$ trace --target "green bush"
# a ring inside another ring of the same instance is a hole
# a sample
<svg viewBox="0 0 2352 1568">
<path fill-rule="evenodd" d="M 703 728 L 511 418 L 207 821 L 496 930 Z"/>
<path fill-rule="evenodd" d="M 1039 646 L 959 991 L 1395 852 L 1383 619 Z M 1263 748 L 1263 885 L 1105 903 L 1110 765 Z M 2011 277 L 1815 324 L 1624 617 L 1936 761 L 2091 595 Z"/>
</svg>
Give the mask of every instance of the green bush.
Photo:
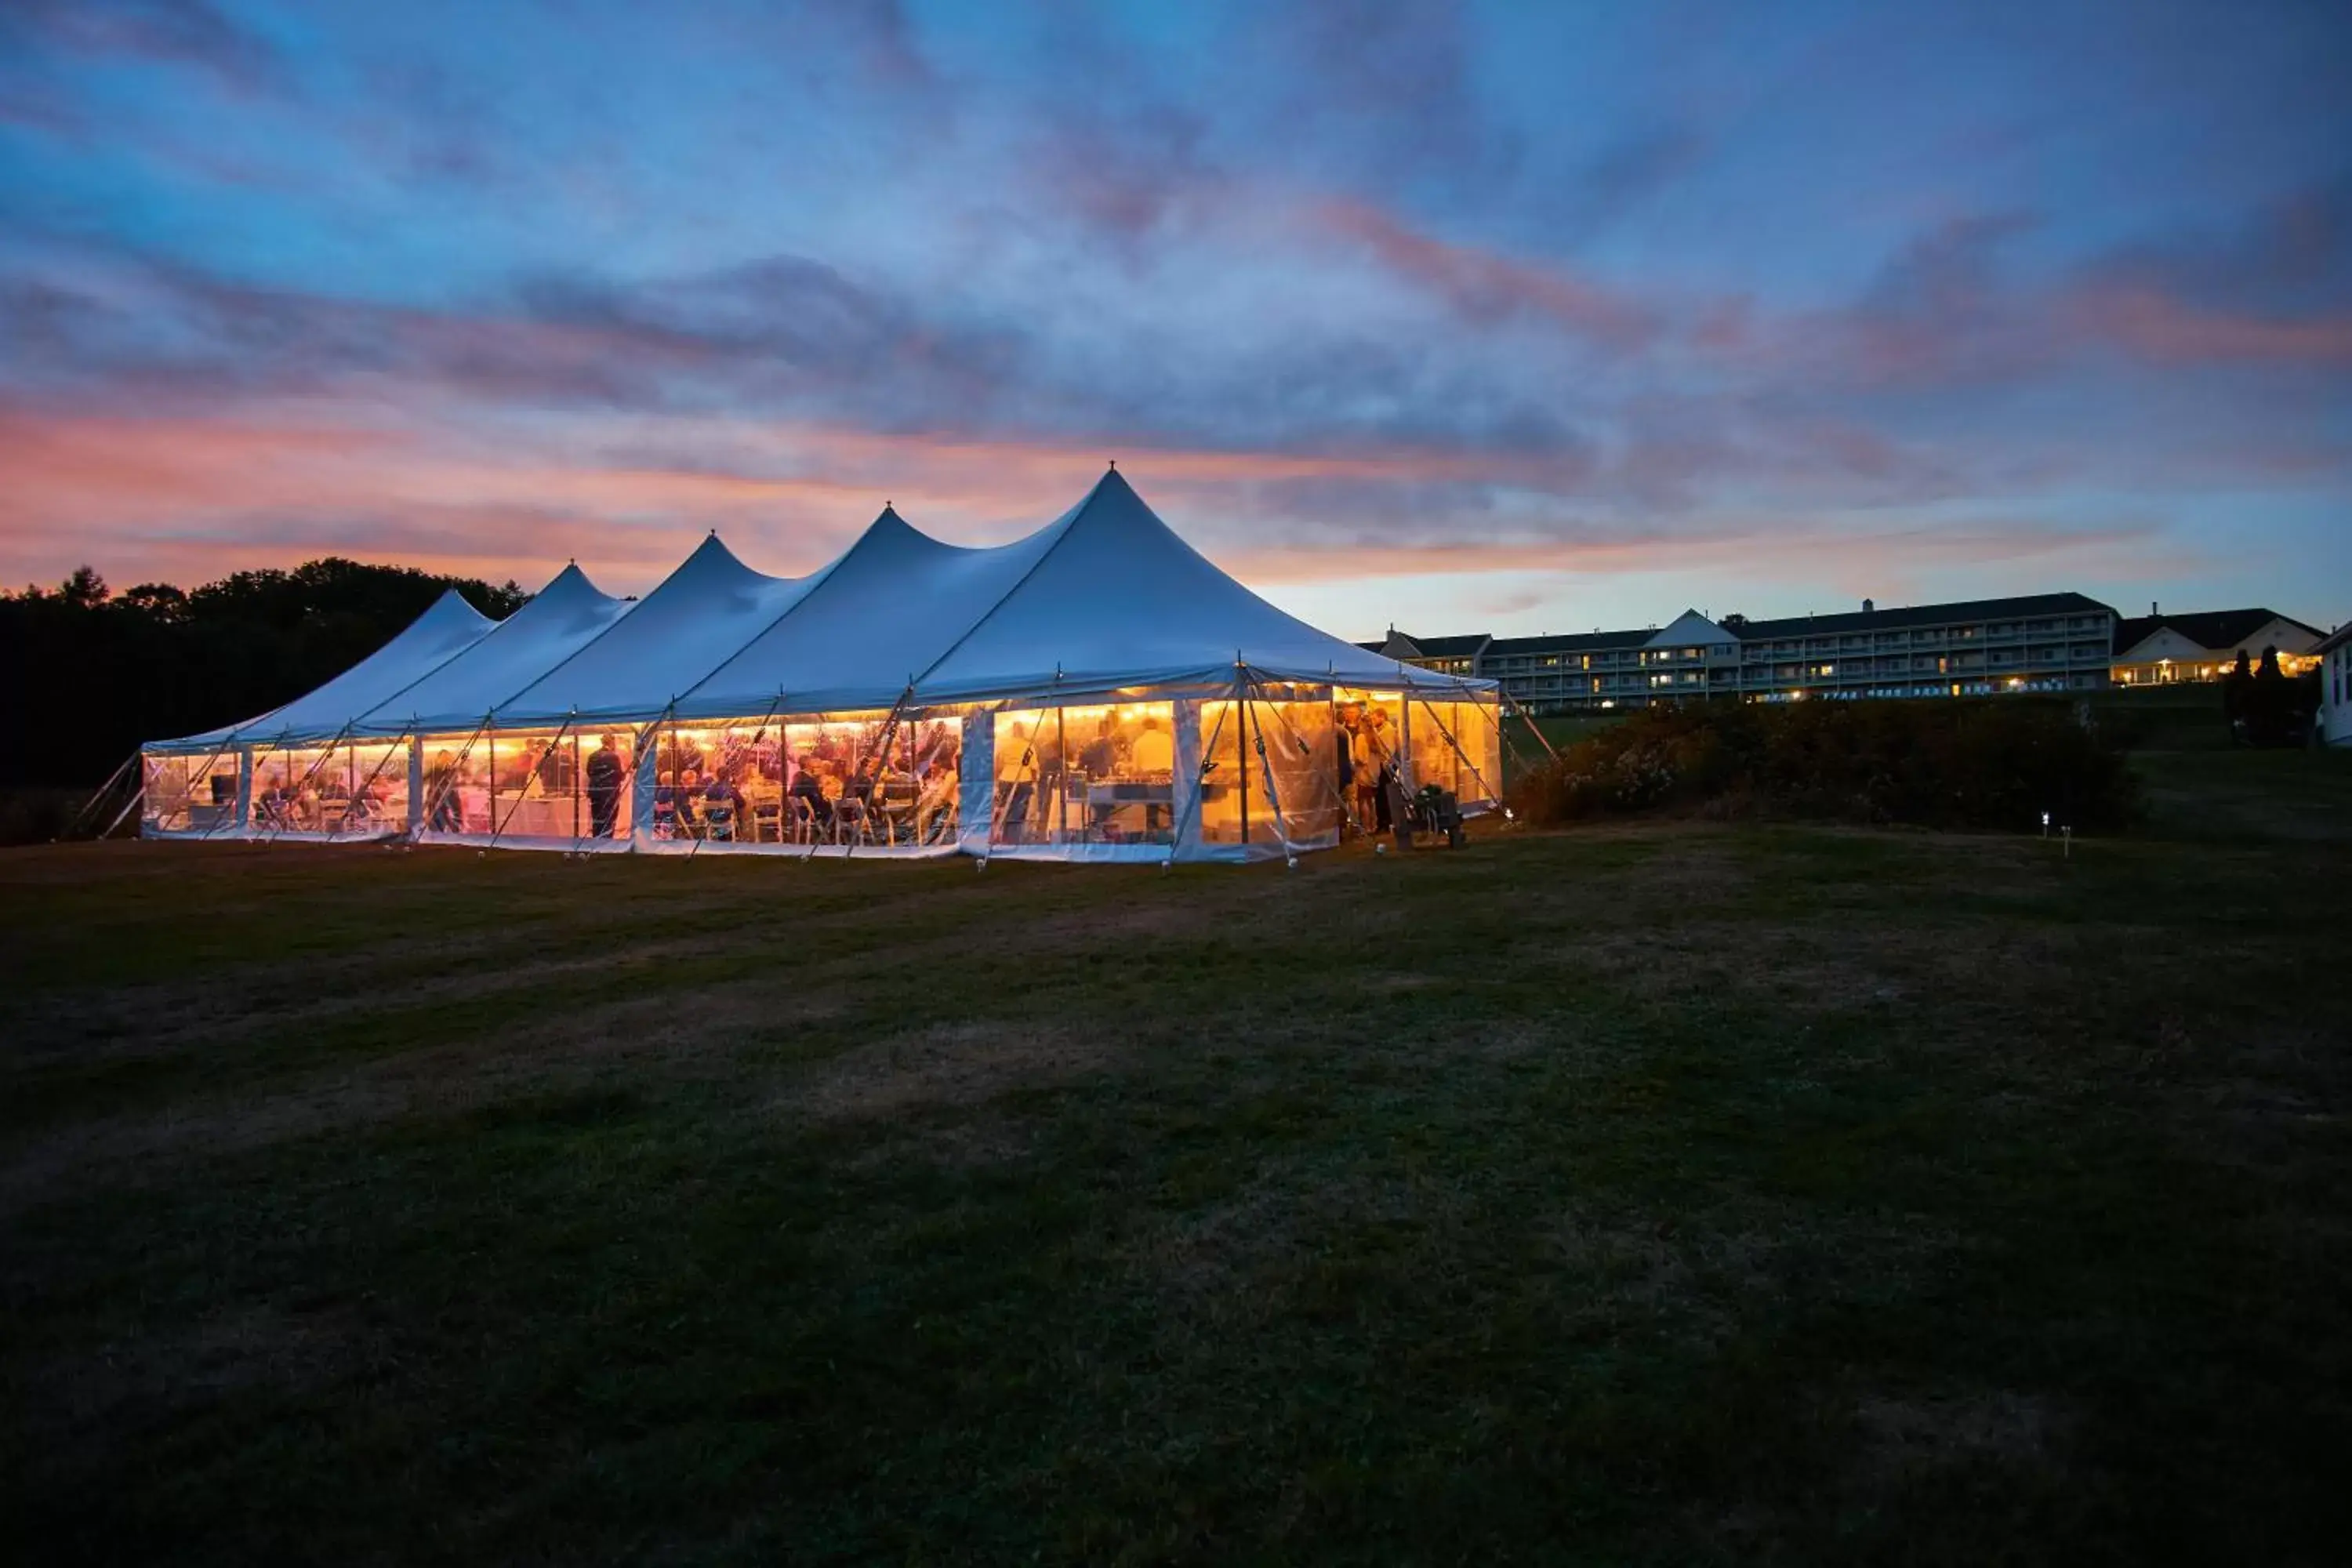
<svg viewBox="0 0 2352 1568">
<path fill-rule="evenodd" d="M 89 799 L 91 789 L 27 788 L 0 788 L 0 846 L 47 843 L 63 836 Z M 105 827 L 122 805 L 119 795 L 95 822 L 83 822 L 79 830 L 86 837 Z M 123 833 L 136 832 L 135 818 L 123 826 Z"/>
<path fill-rule="evenodd" d="M 2122 827 L 2137 815 L 2137 789 L 2118 745 L 2079 721 L 2067 702 L 2001 697 L 1982 701 L 1815 701 L 1781 704 L 1705 703 L 1653 706 L 1579 742 L 1517 784 L 1511 805 L 1524 817 L 1541 825 L 1665 809 L 1748 812 L 1944 828 L 2028 828 L 2049 811 L 2052 823 L 2092 831 Z"/>
</svg>

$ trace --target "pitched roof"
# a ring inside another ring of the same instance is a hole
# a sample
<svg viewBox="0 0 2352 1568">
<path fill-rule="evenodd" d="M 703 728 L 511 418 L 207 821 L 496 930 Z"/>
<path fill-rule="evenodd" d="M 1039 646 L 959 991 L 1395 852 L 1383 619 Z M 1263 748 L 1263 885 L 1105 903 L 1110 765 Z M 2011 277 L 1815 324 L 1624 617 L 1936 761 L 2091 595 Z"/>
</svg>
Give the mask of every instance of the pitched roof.
<svg viewBox="0 0 2352 1568">
<path fill-rule="evenodd" d="M 2005 617 L 2022 617 L 2096 614 L 2114 616 L 2112 608 L 2079 594 L 2070 592 L 1974 601 L 1966 601 L 1751 622 L 1729 628 L 1743 641 L 1906 628 Z"/>
<path fill-rule="evenodd" d="M 2212 651 L 2232 650 L 2275 620 L 2295 626 L 2316 637 L 2325 635 L 2318 629 L 2266 608 L 2253 607 L 2231 610 L 2157 615 L 2117 620 L 2112 649 L 2118 654 L 2130 650 L 2160 630 L 2170 630 L 2199 647 Z"/>
<path fill-rule="evenodd" d="M 1426 637 L 1399 633 L 1424 658 L 1448 658 L 1475 656 L 1492 641 L 1489 634 L 1480 633 Z M 1384 643 L 1370 645 L 1376 652 Z"/>
<path fill-rule="evenodd" d="M 1656 634 L 1654 627 L 1584 634 L 1553 634 L 1495 639 L 1486 648 L 1487 655 L 1497 658 L 1571 653 L 1643 647 Z"/>
</svg>

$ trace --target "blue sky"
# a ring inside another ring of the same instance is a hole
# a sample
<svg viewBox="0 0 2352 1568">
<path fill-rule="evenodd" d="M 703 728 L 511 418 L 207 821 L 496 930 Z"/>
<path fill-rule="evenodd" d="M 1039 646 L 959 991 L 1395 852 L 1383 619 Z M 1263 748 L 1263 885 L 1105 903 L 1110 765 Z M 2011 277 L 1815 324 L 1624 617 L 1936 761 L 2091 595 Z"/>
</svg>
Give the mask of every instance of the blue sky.
<svg viewBox="0 0 2352 1568">
<path fill-rule="evenodd" d="M 2331 626 L 2352 602 L 2352 16 L 2338 5 L 474 5 L 12 0 L 0 10 L 0 574 L 51 580 L 87 560 L 120 586 L 341 552 L 536 582 L 574 555 L 610 588 L 644 588 L 713 526 L 763 569 L 801 571 L 839 549 L 887 500 L 942 538 L 994 542 L 1049 520 L 1113 457 L 1171 523 L 1268 596 L 1337 630 L 1559 630 L 1665 621 L 1685 605 L 1757 615 L 2068 587 L 2132 608 L 2264 604 Z"/>
</svg>

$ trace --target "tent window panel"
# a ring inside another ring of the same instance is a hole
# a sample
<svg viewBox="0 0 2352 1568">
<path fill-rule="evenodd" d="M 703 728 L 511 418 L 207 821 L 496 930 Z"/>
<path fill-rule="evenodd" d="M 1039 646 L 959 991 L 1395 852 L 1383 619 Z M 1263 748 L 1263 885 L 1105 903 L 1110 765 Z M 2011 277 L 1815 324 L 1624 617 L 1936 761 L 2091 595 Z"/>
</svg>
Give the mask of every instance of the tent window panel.
<svg viewBox="0 0 2352 1568">
<path fill-rule="evenodd" d="M 906 752 L 913 783 L 914 805 L 911 816 L 911 842 L 919 845 L 952 844 L 960 830 L 961 772 L 963 726 L 960 715 L 926 716 L 908 721 L 906 727 Z"/>
<path fill-rule="evenodd" d="M 526 731 L 498 731 L 485 736 L 478 750 L 486 761 L 487 828 L 502 838 L 570 841 L 579 837 L 587 826 L 581 787 L 582 759 L 576 752 L 572 727 Z"/>
<path fill-rule="evenodd" d="M 793 844 L 902 845 L 910 839 L 919 802 L 914 751 L 921 727 L 911 715 L 869 710 L 744 730 L 751 748 L 733 765 L 743 779 L 754 841 L 776 839 Z"/>
<path fill-rule="evenodd" d="M 210 833 L 228 826 L 236 813 L 238 759 L 233 749 L 214 755 L 151 756 L 145 759 L 142 818 L 145 826 L 155 831 Z"/>
<path fill-rule="evenodd" d="M 469 731 L 422 737 L 419 745 L 424 760 L 424 796 L 419 805 L 424 830 L 436 833 L 488 835 L 491 830 L 488 772 L 490 763 L 490 737 Z"/>
<path fill-rule="evenodd" d="M 573 748 L 581 834 L 590 838 L 627 840 L 632 835 L 632 802 L 636 766 L 634 736 L 626 726 L 574 731 L 566 741 Z"/>
<path fill-rule="evenodd" d="M 1060 709 L 1061 748 L 1058 769 L 1059 842 L 1073 844 L 1171 844 L 1174 834 L 1175 705 L 1171 702 L 1128 701 Z"/>
<path fill-rule="evenodd" d="M 1465 752 L 1476 757 L 1475 729 L 1486 723 L 1476 705 L 1438 700 L 1425 701 L 1414 699 L 1410 727 L 1413 784 L 1416 789 L 1433 784 L 1453 793 L 1460 802 L 1475 800 L 1484 794 L 1463 758 Z"/>
<path fill-rule="evenodd" d="M 995 782 L 990 837 L 991 846 L 1021 846 L 1049 842 L 1056 813 L 1051 809 L 1045 794 L 1058 784 L 1060 771 L 1059 710 L 1017 710 L 1001 711 L 995 716 L 993 773 Z"/>
<path fill-rule="evenodd" d="M 1337 843 L 1343 817 L 1339 794 L 1337 736 L 1332 703 L 1320 700 L 1252 702 L 1253 743 L 1263 741 L 1266 772 L 1272 774 L 1281 816 L 1278 827 L 1271 811 L 1265 812 L 1263 831 L 1256 813 L 1252 820 L 1253 839 L 1271 843 L 1275 833 L 1284 830 L 1294 847 L 1320 846 Z M 1263 783 L 1263 773 L 1252 780 Z"/>
<path fill-rule="evenodd" d="M 1200 837 L 1202 843 L 1234 845 L 1243 842 L 1244 818 L 1243 704 L 1229 700 L 1207 700 L 1201 703 L 1200 739 L 1202 771 L 1200 812 Z"/>
<path fill-rule="evenodd" d="M 1461 704 L 1465 730 L 1456 731 L 1471 757 L 1475 761 L 1479 779 L 1467 779 L 1460 798 L 1498 804 L 1503 784 L 1500 703 L 1496 701 Z"/>
<path fill-rule="evenodd" d="M 343 754 L 341 747 L 284 747 L 257 754 L 249 821 L 254 829 L 269 834 L 290 833 L 315 834 L 331 832 L 333 818 L 348 802 L 348 785 L 338 764 Z"/>
<path fill-rule="evenodd" d="M 786 836 L 785 791 L 791 763 L 789 727 L 770 716 L 757 713 L 741 717 L 662 725 L 656 733 L 654 748 L 653 835 L 659 839 L 692 839 L 713 845 L 782 842 Z M 586 794 L 583 763 L 583 818 L 593 835 L 597 818 Z"/>
<path fill-rule="evenodd" d="M 404 831 L 408 819 L 408 748 L 404 742 L 349 742 L 318 770 L 314 780 L 323 829 L 333 836 L 373 837 Z"/>
</svg>

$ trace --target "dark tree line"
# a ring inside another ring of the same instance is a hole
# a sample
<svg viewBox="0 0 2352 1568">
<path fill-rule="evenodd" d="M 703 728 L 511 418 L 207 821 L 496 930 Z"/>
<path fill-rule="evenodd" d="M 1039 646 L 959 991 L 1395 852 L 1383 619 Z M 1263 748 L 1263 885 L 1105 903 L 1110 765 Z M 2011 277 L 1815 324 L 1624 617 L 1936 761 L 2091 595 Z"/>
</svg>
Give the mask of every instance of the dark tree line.
<svg viewBox="0 0 2352 1568">
<path fill-rule="evenodd" d="M 2221 681 L 2224 713 L 2231 728 L 2233 742 L 2262 747 L 2305 745 L 2320 700 L 2320 682 L 2317 669 L 2308 670 L 2300 678 L 2287 676 L 2281 668 L 2275 647 L 2264 647 L 2258 666 L 2252 666 L 2244 649 L 2239 650 L 2233 668 Z"/>
<path fill-rule="evenodd" d="M 140 742 L 204 731 L 257 716 L 315 687 L 383 646 L 451 586 L 485 615 L 503 618 L 530 596 L 510 581 L 502 585 L 328 557 L 289 571 L 245 571 L 187 591 L 150 583 L 117 595 L 87 565 L 56 588 L 0 594 L 0 785 L 95 786 Z"/>
</svg>

